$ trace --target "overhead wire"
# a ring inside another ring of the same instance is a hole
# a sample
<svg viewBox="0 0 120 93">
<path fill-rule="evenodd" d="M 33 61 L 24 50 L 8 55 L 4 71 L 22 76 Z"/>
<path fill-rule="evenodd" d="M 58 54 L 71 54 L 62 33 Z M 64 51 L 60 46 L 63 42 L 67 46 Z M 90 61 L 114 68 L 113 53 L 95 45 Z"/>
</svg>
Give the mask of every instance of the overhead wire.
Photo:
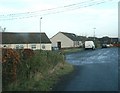
<svg viewBox="0 0 120 93">
<path fill-rule="evenodd" d="M 62 6 L 57 7 L 53 8 L 52 8 L 41 10 L 30 12 L 18 13 L 13 14 L 1 15 L 0 16 L 0 17 L 4 16 L 2 17 L 7 16 L 16 16 L 26 14 L 30 14 L 38 12 L 50 11 L 53 10 L 65 7 L 67 7 L 79 4 L 86 3 L 86 1 L 82 2 L 74 4 L 73 4 Z M 93 0 L 91 0 L 91 1 L 92 1 Z"/>
<path fill-rule="evenodd" d="M 87 1 L 82 2 L 74 4 L 71 4 L 67 5 L 54 8 L 53 8 L 42 10 L 30 12 L 20 13 L 10 14 L 4 15 L 0 15 L 0 21 L 7 20 L 8 20 L 23 19 L 28 18 L 40 16 L 44 16 L 52 14 L 55 14 L 63 12 L 75 10 L 81 8 L 88 7 L 100 4 L 104 3 L 108 1 L 113 1 L 111 0 L 90 0 L 89 2 Z"/>
<path fill-rule="evenodd" d="M 40 12 L 30 12 L 32 13 L 28 12 L 30 13 L 27 12 L 26 16 L 24 13 L 22 13 L 18 16 L 14 14 L 6 15 L 12 18 L 9 18 L 10 20 L 14 19 L 18 19 L 27 18 L 34 17 L 42 15 L 46 15 L 58 13 L 70 10 L 73 10 L 79 8 L 86 7 L 90 6 L 95 5 L 94 3 L 96 2 L 92 2 L 92 4 L 80 6 L 75 7 L 75 5 L 76 5 L 78 4 L 67 5 L 69 6 L 65 6 L 62 8 L 63 7 L 59 7 L 60 9 L 59 11 L 58 8 L 49 9 L 47 10 L 43 10 Z M 103 3 L 105 2 L 99 2 L 95 3 L 98 4 Z M 21 14 L 24 14 L 22 17 Z M 91 0 L 93 1 L 95 0 Z M 81 4 L 81 3 L 80 2 L 80 4 Z M 73 6 L 74 6 L 74 7 L 73 8 Z M 65 7 L 66 8 L 64 8 L 64 7 Z M 45 13 L 44 14 L 44 12 L 45 12 Z M 47 12 L 48 12 L 48 13 L 47 14 Z M 14 16 L 13 17 L 13 15 L 14 15 Z M 20 17 L 19 18 L 19 16 L 20 16 Z M 8 17 L 7 19 L 8 20 Z M 5 20 L 6 20 L 6 19 L 5 19 Z"/>
</svg>

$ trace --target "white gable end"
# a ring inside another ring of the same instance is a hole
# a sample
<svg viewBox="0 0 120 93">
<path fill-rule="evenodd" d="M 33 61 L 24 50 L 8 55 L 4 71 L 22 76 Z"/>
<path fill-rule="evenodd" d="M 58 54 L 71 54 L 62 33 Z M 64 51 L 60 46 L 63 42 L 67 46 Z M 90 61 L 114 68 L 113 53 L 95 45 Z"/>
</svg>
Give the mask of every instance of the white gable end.
<svg viewBox="0 0 120 93">
<path fill-rule="evenodd" d="M 52 47 L 58 47 L 58 42 L 61 42 L 61 48 L 66 48 L 73 47 L 73 43 L 75 43 L 69 38 L 63 34 L 59 32 L 59 33 L 54 36 L 50 39 L 52 43 Z"/>
</svg>

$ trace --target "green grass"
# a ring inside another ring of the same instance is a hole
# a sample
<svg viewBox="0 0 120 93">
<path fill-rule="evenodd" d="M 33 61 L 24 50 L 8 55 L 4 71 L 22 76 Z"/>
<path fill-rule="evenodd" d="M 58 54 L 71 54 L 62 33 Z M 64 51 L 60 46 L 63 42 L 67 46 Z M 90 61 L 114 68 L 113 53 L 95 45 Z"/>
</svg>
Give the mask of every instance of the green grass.
<svg viewBox="0 0 120 93">
<path fill-rule="evenodd" d="M 16 81 L 12 83 L 7 86 L 6 87 L 3 91 L 5 90 L 6 91 L 48 91 L 52 90 L 52 89 L 56 83 L 60 80 L 60 77 L 69 73 L 73 71 L 74 70 L 72 65 L 69 64 L 65 62 L 62 54 L 56 52 L 48 51 L 35 51 L 35 56 L 34 56 L 31 58 L 27 60 L 22 60 L 19 65 L 18 68 L 19 69 L 17 75 L 17 79 Z"/>
<path fill-rule="evenodd" d="M 19 83 L 13 83 L 10 85 L 9 85 L 8 89 L 9 87 L 9 91 L 51 91 L 54 86 L 60 79 L 60 77 L 61 77 L 73 71 L 74 70 L 72 65 L 71 65 L 67 63 L 66 62 L 63 66 L 62 64 L 57 65 L 57 66 L 52 73 L 47 73 L 46 75 L 42 76 L 41 77 L 41 73 L 38 73 L 34 76 L 35 77 L 27 80 L 20 81 Z"/>
<path fill-rule="evenodd" d="M 83 51 L 85 49 L 83 48 L 72 48 L 70 49 L 64 49 L 61 51 L 65 54 L 72 53 L 80 51 Z"/>
</svg>

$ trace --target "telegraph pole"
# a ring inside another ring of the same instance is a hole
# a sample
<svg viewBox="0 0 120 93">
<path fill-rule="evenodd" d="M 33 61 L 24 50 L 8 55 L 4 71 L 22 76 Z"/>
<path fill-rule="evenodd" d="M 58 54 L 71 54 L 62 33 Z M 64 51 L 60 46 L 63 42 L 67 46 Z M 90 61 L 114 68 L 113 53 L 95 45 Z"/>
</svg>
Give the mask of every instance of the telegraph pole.
<svg viewBox="0 0 120 93">
<path fill-rule="evenodd" d="M 94 42 L 95 40 L 95 32 L 96 28 L 93 28 L 94 32 Z"/>
<path fill-rule="evenodd" d="M 42 16 L 40 19 L 40 51 L 41 49 L 41 24 Z"/>
</svg>

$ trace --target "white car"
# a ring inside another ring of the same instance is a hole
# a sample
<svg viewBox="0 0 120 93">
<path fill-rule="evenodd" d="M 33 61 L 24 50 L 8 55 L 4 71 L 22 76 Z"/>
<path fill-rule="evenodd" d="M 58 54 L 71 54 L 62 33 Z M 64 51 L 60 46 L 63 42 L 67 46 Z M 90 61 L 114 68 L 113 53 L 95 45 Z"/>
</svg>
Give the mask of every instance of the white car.
<svg viewBox="0 0 120 93">
<path fill-rule="evenodd" d="M 93 41 L 85 41 L 85 49 L 95 49 L 95 45 Z"/>
</svg>

